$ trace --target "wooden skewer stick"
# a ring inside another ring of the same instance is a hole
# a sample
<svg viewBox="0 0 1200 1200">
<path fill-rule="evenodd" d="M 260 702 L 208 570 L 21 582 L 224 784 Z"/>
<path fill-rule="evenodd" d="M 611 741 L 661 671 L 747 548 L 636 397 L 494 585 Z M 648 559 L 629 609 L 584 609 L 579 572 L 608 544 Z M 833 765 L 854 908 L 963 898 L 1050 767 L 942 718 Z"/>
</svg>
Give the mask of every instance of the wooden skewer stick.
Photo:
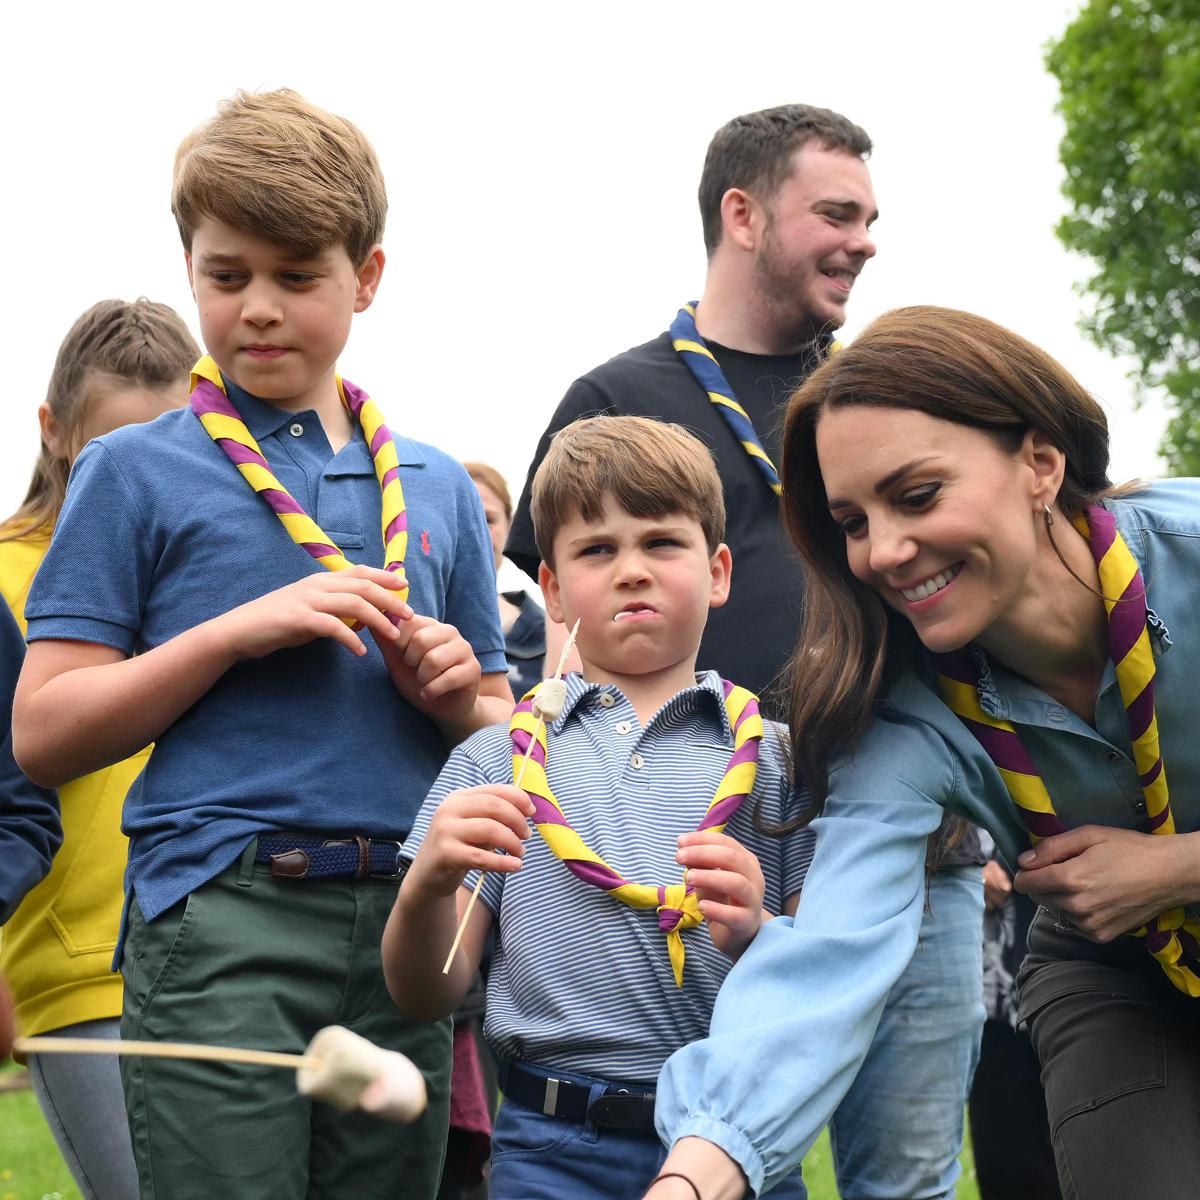
<svg viewBox="0 0 1200 1200">
<path fill-rule="evenodd" d="M 459 924 L 443 968 L 443 975 L 448 974 L 463 937 L 471 913 L 480 894 L 486 872 L 481 871 Z M 552 678 L 560 678 L 570 652 L 574 645 L 580 623 L 577 619 L 563 646 L 558 663 Z M 520 769 L 514 781 L 514 786 L 520 787 L 531 750 L 544 723 L 540 715 L 526 753 L 522 758 Z"/>
<path fill-rule="evenodd" d="M 93 1039 L 39 1036 L 15 1038 L 14 1052 L 24 1054 L 58 1053 L 107 1054 L 231 1062 L 291 1069 L 305 1068 L 318 1069 L 323 1060 L 314 1056 L 234 1047 L 187 1043 Z"/>
</svg>

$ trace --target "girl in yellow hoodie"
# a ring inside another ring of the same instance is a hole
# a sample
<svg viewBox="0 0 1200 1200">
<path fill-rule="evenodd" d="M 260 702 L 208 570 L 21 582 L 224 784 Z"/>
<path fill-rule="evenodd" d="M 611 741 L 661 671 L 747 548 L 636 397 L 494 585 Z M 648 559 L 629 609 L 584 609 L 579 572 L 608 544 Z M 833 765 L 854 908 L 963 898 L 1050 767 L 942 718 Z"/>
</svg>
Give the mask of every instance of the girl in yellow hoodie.
<svg viewBox="0 0 1200 1200">
<path fill-rule="evenodd" d="M 120 826 L 124 795 L 149 756 L 149 748 L 129 759 L 60 787 L 64 839 L 48 877 L 28 894 L 0 933 L 0 974 L 7 976 L 15 1001 L 18 1026 L 25 1035 L 55 1034 L 118 1039 L 122 1004 L 122 979 L 111 967 L 120 916 L 126 845 Z M 38 407 L 42 447 L 24 504 L 0 529 L 0 591 L 24 632 L 24 607 L 30 584 L 48 546 L 65 494 L 70 466 L 88 440 L 126 424 L 147 421 L 186 402 L 188 371 L 200 354 L 182 319 L 168 306 L 141 299 L 131 303 L 108 299 L 93 306 L 76 321 L 59 349 L 45 401 Z M 86 1200 L 133 1200 L 138 1191 L 116 1058 L 81 1056 L 35 1056 L 28 1065 L 35 1092 L 65 1160 Z"/>
</svg>

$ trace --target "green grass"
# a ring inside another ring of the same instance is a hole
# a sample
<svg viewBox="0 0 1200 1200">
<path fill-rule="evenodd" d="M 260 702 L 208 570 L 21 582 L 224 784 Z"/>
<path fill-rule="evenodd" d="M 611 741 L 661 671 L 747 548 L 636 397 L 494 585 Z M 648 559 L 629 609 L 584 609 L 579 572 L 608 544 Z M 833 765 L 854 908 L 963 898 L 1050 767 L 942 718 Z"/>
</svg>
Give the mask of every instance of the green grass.
<svg viewBox="0 0 1200 1200">
<path fill-rule="evenodd" d="M 0 1092 L 0 1200 L 80 1200 L 80 1196 L 50 1134 L 32 1091 Z M 811 1200 L 837 1200 L 831 1151 L 827 1134 L 823 1134 L 804 1161 L 804 1175 Z M 957 1200 L 979 1200 L 969 1144 L 962 1154 L 963 1173 L 957 1188 Z M 4 1073 L 20 1069 L 11 1066 L 0 1070 Z"/>
<path fill-rule="evenodd" d="M 80 1195 L 47 1127 L 32 1090 L 0 1092 L 0 1200 L 80 1200 Z M 0 1069 L 5 1076 L 23 1069 L 10 1065 Z"/>
</svg>

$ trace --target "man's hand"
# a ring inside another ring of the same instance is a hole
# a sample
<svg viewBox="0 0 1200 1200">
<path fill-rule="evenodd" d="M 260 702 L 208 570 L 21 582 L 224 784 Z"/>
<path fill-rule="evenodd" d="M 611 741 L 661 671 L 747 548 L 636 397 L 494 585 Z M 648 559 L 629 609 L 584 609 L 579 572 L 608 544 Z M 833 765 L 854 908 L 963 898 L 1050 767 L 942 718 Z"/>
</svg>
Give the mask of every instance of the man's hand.
<svg viewBox="0 0 1200 1200">
<path fill-rule="evenodd" d="M 763 910 L 765 883 L 760 864 L 753 853 L 730 836 L 709 830 L 688 832 L 680 836 L 677 859 L 686 869 L 686 882 L 695 888 L 700 909 L 708 923 L 714 946 L 735 962 L 754 938 L 761 926 L 771 916 Z"/>
<path fill-rule="evenodd" d="M 408 891 L 440 896 L 454 896 L 470 869 L 509 874 L 520 869 L 524 852 L 523 842 L 531 836 L 528 820 L 533 816 L 534 807 L 525 791 L 508 784 L 493 784 L 450 793 L 438 807 L 405 880 L 404 886 Z"/>
<path fill-rule="evenodd" d="M 1161 836 L 1102 826 L 1087 825 L 1046 839 L 1020 856 L 1015 889 L 1060 912 L 1091 940 L 1104 943 L 1138 928 L 1162 911 L 1200 899 L 1200 834 Z"/>
</svg>

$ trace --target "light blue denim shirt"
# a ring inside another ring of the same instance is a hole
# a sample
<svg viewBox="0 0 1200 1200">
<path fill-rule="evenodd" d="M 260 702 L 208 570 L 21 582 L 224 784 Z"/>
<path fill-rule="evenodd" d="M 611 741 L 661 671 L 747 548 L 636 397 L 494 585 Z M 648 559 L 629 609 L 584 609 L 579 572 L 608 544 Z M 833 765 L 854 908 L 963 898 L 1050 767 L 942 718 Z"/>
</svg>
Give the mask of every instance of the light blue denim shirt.
<svg viewBox="0 0 1200 1200">
<path fill-rule="evenodd" d="M 716 1143 L 741 1165 L 755 1193 L 779 1181 L 805 1154 L 851 1084 L 870 1043 L 888 992 L 913 953 L 923 912 L 925 843 L 947 808 L 988 829 L 1010 867 L 1029 844 L 1021 820 L 996 769 L 976 741 L 925 681 L 912 675 L 899 682 L 856 751 L 833 769 L 825 814 L 813 823 L 818 842 L 795 921 L 781 917 L 768 923 L 725 980 L 713 1013 L 709 1037 L 681 1049 L 667 1061 L 658 1084 L 658 1131 L 668 1145 L 687 1135 Z M 1180 833 L 1200 829 L 1200 739 L 1196 732 L 1200 663 L 1200 480 L 1170 480 L 1108 504 L 1146 579 L 1152 647 L 1156 656 L 1156 707 L 1173 814 Z M 1070 827 L 1091 823 L 1143 831 L 1146 813 L 1111 663 L 1102 681 L 1094 729 L 1041 691 L 995 665 L 984 672 L 978 689 L 984 709 L 1013 722 L 1047 784 L 1061 819 Z"/>
</svg>

